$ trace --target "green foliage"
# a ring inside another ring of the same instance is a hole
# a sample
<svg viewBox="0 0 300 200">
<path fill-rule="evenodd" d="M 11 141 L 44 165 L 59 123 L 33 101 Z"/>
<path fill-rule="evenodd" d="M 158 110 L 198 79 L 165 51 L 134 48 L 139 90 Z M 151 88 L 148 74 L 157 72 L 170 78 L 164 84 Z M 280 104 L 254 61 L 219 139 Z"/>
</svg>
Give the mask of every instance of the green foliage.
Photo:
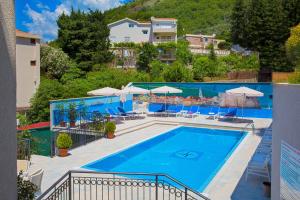
<svg viewBox="0 0 300 200">
<path fill-rule="evenodd" d="M 190 64 L 192 61 L 193 56 L 190 50 L 189 49 L 189 43 L 186 41 L 178 41 L 176 45 L 176 60 L 179 61 L 180 61 L 186 65 Z"/>
<path fill-rule="evenodd" d="M 60 82 L 65 83 L 66 83 L 75 79 L 82 78 L 84 78 L 86 74 L 85 72 L 81 70 L 77 67 L 73 65 L 73 66 L 70 67 L 63 75 L 60 80 Z"/>
<path fill-rule="evenodd" d="M 210 51 L 208 57 L 210 60 L 215 61 L 216 61 L 217 58 L 214 50 L 214 47 L 211 43 L 208 47 L 209 51 Z"/>
<path fill-rule="evenodd" d="M 177 61 L 173 63 L 172 64 L 165 67 L 163 72 L 164 80 L 168 82 L 186 82 L 193 81 L 193 76 L 191 70 L 187 68 L 184 64 L 178 61 Z"/>
<path fill-rule="evenodd" d="M 76 121 L 77 111 L 76 109 L 77 107 L 76 103 L 70 103 L 68 109 L 68 115 L 70 122 L 74 122 Z"/>
<path fill-rule="evenodd" d="M 295 26 L 300 23 L 300 1 L 298 0 L 282 0 L 282 3 L 283 7 L 287 14 L 287 24 L 291 27 Z"/>
<path fill-rule="evenodd" d="M 164 80 L 163 76 L 162 75 L 163 70 L 167 67 L 167 64 L 165 64 L 157 60 L 156 60 L 152 62 L 151 61 L 150 68 L 150 73 L 151 81 L 156 82 L 163 82 Z"/>
<path fill-rule="evenodd" d="M 78 63 L 79 68 L 85 71 L 91 71 L 93 65 L 98 64 L 110 62 L 112 58 L 112 54 L 109 50 L 110 45 L 109 38 L 109 29 L 102 13 L 98 10 L 94 11 L 90 10 L 87 14 L 79 10 L 77 11 L 72 10 L 70 15 L 63 14 L 59 17 L 57 21 L 58 27 L 58 37 L 57 42 L 62 49 L 73 59 Z"/>
<path fill-rule="evenodd" d="M 290 76 L 288 80 L 290 84 L 300 84 L 300 73 L 298 72 L 296 72 L 296 73 Z"/>
<path fill-rule="evenodd" d="M 211 0 L 209 1 L 193 0 L 136 0 L 135 1 L 126 5 L 113 9 L 109 10 L 105 12 L 106 17 L 109 22 L 113 22 L 127 17 L 137 20 L 149 20 L 151 16 L 160 17 L 173 17 L 178 19 L 178 34 L 183 35 L 187 33 L 196 33 L 211 34 L 215 33 L 219 36 L 227 36 L 230 30 L 229 20 L 231 12 L 231 10 L 235 0 Z"/>
<path fill-rule="evenodd" d="M 158 54 L 158 51 L 156 47 L 152 44 L 148 43 L 145 43 L 140 46 L 138 52 L 139 50 L 137 64 L 139 70 L 149 72 L 150 70 L 150 64 L 153 60 L 157 58 Z"/>
<path fill-rule="evenodd" d="M 193 72 L 193 76 L 195 80 L 199 81 L 203 81 L 204 77 L 206 77 L 208 73 L 208 69 L 210 68 L 210 62 L 211 62 L 208 57 L 198 57 L 194 60 L 193 65 L 193 69 L 192 67 Z"/>
<path fill-rule="evenodd" d="M 18 174 L 17 179 L 17 188 L 18 200 L 33 200 L 35 196 L 35 191 L 36 193 L 38 189 L 36 185 L 27 180 L 23 180 L 22 175 L 23 177 L 23 173 L 22 171 Z"/>
<path fill-rule="evenodd" d="M 68 135 L 70 134 L 64 133 L 60 133 L 57 138 L 56 143 L 57 148 L 62 149 L 67 149 L 71 147 L 73 143 L 72 140 L 71 136 Z"/>
<path fill-rule="evenodd" d="M 60 79 L 67 69 L 68 69 L 70 62 L 68 55 L 64 53 L 61 49 L 55 48 L 48 46 L 41 46 L 41 70 L 42 74 L 44 74 L 48 77 L 54 79 Z"/>
<path fill-rule="evenodd" d="M 105 131 L 106 135 L 108 133 L 114 133 L 116 129 L 116 126 L 114 122 L 107 122 L 105 125 Z"/>
<path fill-rule="evenodd" d="M 290 61 L 294 65 L 299 69 L 300 67 L 300 24 L 291 29 L 291 35 L 288 40 L 287 40 L 285 45 L 286 47 L 286 49 L 287 55 Z"/>
<path fill-rule="evenodd" d="M 29 120 L 34 123 L 36 122 L 49 121 L 50 110 L 49 105 L 49 100 L 51 100 L 58 99 L 62 97 L 64 93 L 64 89 L 62 84 L 61 84 L 56 80 L 42 79 L 39 87 L 33 98 L 31 100 L 31 106 L 28 115 Z"/>
<path fill-rule="evenodd" d="M 227 41 L 223 41 L 218 44 L 218 48 L 222 50 L 230 50 L 231 49 L 231 45 L 233 45 L 229 42 Z"/>
<path fill-rule="evenodd" d="M 288 17 L 286 11 L 285 11 L 281 0 L 259 0 L 261 1 L 253 0 L 237 0 L 233 13 L 231 23 L 232 21 L 232 38 L 233 42 L 241 44 L 243 46 L 255 51 L 259 52 L 261 74 L 273 71 L 290 71 L 294 68 L 288 62 L 285 51 L 284 44 L 289 35 L 289 25 L 287 22 Z M 271 77 L 266 77 L 270 80 Z"/>
</svg>

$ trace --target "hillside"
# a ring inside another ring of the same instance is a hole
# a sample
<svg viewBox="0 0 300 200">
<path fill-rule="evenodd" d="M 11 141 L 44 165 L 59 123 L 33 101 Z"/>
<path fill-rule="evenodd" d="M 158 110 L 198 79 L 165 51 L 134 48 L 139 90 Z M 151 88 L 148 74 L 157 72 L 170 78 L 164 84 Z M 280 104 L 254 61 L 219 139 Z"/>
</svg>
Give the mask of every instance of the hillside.
<svg viewBox="0 0 300 200">
<path fill-rule="evenodd" d="M 149 20 L 151 16 L 160 17 L 173 17 L 178 19 L 178 32 L 180 36 L 186 33 L 200 33 L 207 34 L 216 33 L 219 37 L 223 37 L 228 35 L 229 29 L 229 21 L 231 10 L 235 0 L 137 0 L 120 7 L 107 11 L 106 12 L 107 19 L 109 23 L 123 18 L 128 17 L 137 20 L 145 21 Z"/>
</svg>

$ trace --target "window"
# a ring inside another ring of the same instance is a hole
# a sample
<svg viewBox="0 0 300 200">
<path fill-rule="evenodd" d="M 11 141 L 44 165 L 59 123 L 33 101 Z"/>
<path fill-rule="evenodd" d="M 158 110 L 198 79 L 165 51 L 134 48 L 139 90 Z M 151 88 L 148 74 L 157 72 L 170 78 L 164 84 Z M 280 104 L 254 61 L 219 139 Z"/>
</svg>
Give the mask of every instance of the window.
<svg viewBox="0 0 300 200">
<path fill-rule="evenodd" d="M 31 60 L 30 63 L 31 66 L 36 66 L 36 60 Z"/>
<path fill-rule="evenodd" d="M 142 30 L 143 34 L 148 34 L 148 30 Z"/>
<path fill-rule="evenodd" d="M 125 42 L 129 42 L 130 41 L 130 37 L 124 37 Z"/>
<path fill-rule="evenodd" d="M 159 38 L 161 37 L 156 37 L 157 40 L 161 39 Z"/>
<path fill-rule="evenodd" d="M 205 42 L 208 42 L 208 38 L 205 38 Z"/>
<path fill-rule="evenodd" d="M 134 24 L 130 23 L 129 26 L 129 28 L 133 28 L 134 26 Z"/>
<path fill-rule="evenodd" d="M 30 39 L 30 43 L 32 44 L 36 44 L 36 39 L 32 39 L 34 38 Z"/>
</svg>

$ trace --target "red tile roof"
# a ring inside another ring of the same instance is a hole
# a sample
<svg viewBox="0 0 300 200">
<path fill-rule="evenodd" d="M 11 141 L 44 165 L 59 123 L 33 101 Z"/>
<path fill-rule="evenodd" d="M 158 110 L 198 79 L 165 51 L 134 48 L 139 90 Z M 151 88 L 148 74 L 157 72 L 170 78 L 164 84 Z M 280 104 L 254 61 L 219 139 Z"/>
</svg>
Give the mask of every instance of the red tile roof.
<svg viewBox="0 0 300 200">
<path fill-rule="evenodd" d="M 41 38 L 37 35 L 31 33 L 25 32 L 18 30 L 16 30 L 16 37 L 26 38 L 39 39 Z"/>
<path fill-rule="evenodd" d="M 50 122 L 38 122 L 40 123 L 35 123 L 33 124 L 20 127 L 17 128 L 18 131 L 30 130 L 31 129 L 41 128 L 50 127 Z"/>
</svg>

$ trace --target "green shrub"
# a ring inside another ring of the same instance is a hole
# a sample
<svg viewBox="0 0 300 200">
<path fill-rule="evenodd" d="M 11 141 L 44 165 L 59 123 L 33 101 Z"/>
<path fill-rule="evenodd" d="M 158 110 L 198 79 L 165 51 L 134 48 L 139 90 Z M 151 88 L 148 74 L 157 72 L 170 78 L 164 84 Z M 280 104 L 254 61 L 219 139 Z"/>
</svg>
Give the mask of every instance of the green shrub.
<svg viewBox="0 0 300 200">
<path fill-rule="evenodd" d="M 107 122 L 105 126 L 105 133 L 114 133 L 116 129 L 116 126 L 114 122 Z"/>
<path fill-rule="evenodd" d="M 72 143 L 72 138 L 66 133 L 60 133 L 57 138 L 56 143 L 57 147 L 60 149 L 67 149 L 71 147 L 73 142 Z"/>
<path fill-rule="evenodd" d="M 29 181 L 25 180 L 23 180 L 22 175 L 23 174 L 22 171 L 18 174 L 17 179 L 17 184 L 18 200 L 33 200 L 35 196 L 35 192 L 37 192 L 38 187 Z"/>
</svg>

